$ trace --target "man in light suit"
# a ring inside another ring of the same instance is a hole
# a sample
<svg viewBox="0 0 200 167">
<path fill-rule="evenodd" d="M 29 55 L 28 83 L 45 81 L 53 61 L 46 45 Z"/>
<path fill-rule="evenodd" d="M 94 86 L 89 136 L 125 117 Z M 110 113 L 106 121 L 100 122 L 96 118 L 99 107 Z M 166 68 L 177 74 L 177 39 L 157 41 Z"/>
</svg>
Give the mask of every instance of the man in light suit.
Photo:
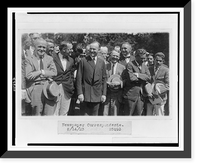
<svg viewBox="0 0 200 167">
<path fill-rule="evenodd" d="M 80 100 L 81 104 L 80 109 L 83 113 L 82 114 L 92 115 L 97 116 L 98 114 L 99 106 L 101 102 L 104 103 L 106 99 L 106 91 L 107 87 L 106 82 L 106 73 L 105 62 L 101 59 L 97 57 L 98 52 L 100 47 L 100 45 L 98 42 L 94 42 L 90 44 L 89 55 L 82 59 L 79 63 L 79 65 L 77 73 L 77 91 L 78 99 Z"/>
<path fill-rule="evenodd" d="M 115 116 L 120 115 L 120 105 L 122 102 L 122 91 L 123 83 L 121 79 L 121 82 L 115 82 L 117 83 L 112 82 L 110 83 L 108 82 L 107 92 L 107 96 L 104 108 L 104 116 L 113 115 Z M 121 64 L 118 63 L 120 57 L 120 53 L 114 50 L 111 53 L 111 62 L 108 64 L 106 64 L 107 76 L 107 78 L 110 78 L 115 75 L 115 76 L 119 76 L 119 78 L 122 78 L 122 73 L 124 72 L 125 68 L 125 66 Z"/>
<path fill-rule="evenodd" d="M 73 58 L 70 57 L 73 51 L 73 47 L 71 43 L 69 42 L 63 41 L 59 47 L 60 52 L 58 54 L 54 54 L 53 56 L 54 62 L 56 66 L 57 72 L 57 76 L 56 76 L 52 79 L 59 85 L 60 89 L 60 97 L 56 108 L 55 115 L 68 115 L 69 108 L 70 106 L 71 98 L 74 92 L 74 74 L 73 76 L 74 69 L 73 71 L 74 62 Z"/>
<path fill-rule="evenodd" d="M 34 54 L 29 57 L 26 58 L 25 67 L 26 80 L 27 92 L 31 100 L 32 111 L 32 115 L 46 115 L 46 113 L 54 111 L 54 107 L 55 103 L 54 102 L 47 99 L 45 97 L 42 90 L 43 90 L 43 86 L 48 80 L 49 79 L 57 75 L 57 71 L 52 57 L 48 56 L 46 53 L 45 54 L 47 45 L 46 41 L 42 39 L 38 39 L 35 43 L 35 49 Z"/>
<path fill-rule="evenodd" d="M 150 73 L 147 66 L 146 66 L 144 62 L 146 59 L 146 50 L 142 49 L 138 49 L 135 54 L 135 60 L 128 63 L 126 69 L 127 67 L 128 78 L 126 78 L 126 82 L 125 82 L 123 94 L 125 101 L 124 111 L 125 115 L 131 115 L 129 116 L 136 115 L 141 115 L 143 111 L 143 107 L 144 103 L 142 99 L 141 93 L 142 87 L 147 83 L 145 82 L 150 81 Z"/>
<path fill-rule="evenodd" d="M 154 85 L 154 93 L 158 94 L 161 97 L 162 101 L 162 102 L 153 106 L 155 110 L 154 113 L 150 110 L 150 106 L 147 111 L 147 115 L 152 115 L 154 114 L 158 116 L 164 116 L 165 114 L 165 110 L 164 110 L 166 102 L 167 102 L 167 94 L 169 90 L 169 69 L 164 63 L 165 55 L 161 52 L 159 52 L 155 54 L 155 67 L 154 71 L 155 73 L 153 85 Z"/>
</svg>

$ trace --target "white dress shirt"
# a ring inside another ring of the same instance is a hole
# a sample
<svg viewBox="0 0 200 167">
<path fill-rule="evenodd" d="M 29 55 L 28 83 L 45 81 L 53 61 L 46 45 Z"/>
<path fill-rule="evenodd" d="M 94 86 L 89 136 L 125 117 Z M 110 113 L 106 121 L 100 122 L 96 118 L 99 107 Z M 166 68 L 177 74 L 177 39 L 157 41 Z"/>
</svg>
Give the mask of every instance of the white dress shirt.
<svg viewBox="0 0 200 167">
<path fill-rule="evenodd" d="M 63 58 L 63 55 L 61 54 L 59 54 L 59 57 L 64 70 L 65 71 L 66 70 L 67 60 L 68 59 Z"/>
<path fill-rule="evenodd" d="M 118 62 L 117 64 L 117 62 L 114 64 L 112 64 L 112 68 L 115 68 L 111 70 L 113 71 L 112 75 L 116 74 L 116 70 Z M 113 67 L 113 65 L 114 65 L 114 66 Z"/>
<path fill-rule="evenodd" d="M 93 57 L 90 57 L 94 60 L 95 66 L 97 61 L 97 56 Z"/>
</svg>

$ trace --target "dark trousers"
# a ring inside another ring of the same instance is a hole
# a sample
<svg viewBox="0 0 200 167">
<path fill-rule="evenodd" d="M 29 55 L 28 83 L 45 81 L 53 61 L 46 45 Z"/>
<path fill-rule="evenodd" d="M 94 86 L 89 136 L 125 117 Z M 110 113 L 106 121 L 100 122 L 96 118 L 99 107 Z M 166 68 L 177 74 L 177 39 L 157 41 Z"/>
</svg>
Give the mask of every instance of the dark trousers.
<svg viewBox="0 0 200 167">
<path fill-rule="evenodd" d="M 96 103 L 92 102 L 84 102 L 80 104 L 81 115 L 84 115 L 97 116 L 98 114 L 100 103 L 101 102 L 94 102 Z"/>
<path fill-rule="evenodd" d="M 139 96 L 136 100 L 134 100 L 124 99 L 124 115 L 130 115 L 128 116 L 137 115 L 142 115 L 144 103 Z"/>
</svg>

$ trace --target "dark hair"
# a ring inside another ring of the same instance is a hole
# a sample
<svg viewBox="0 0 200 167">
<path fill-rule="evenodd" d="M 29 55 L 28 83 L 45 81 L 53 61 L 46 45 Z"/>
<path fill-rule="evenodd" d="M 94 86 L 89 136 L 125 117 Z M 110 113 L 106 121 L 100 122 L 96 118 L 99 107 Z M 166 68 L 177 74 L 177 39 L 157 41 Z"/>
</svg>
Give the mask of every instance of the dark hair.
<svg viewBox="0 0 200 167">
<path fill-rule="evenodd" d="M 69 43 L 70 44 L 72 45 L 72 43 L 67 41 L 62 41 L 60 45 L 59 46 L 59 50 L 62 50 L 63 48 L 68 47 Z"/>
<path fill-rule="evenodd" d="M 160 52 L 157 52 L 155 55 L 156 58 L 157 56 L 162 58 L 164 61 L 165 57 L 164 53 Z"/>
<path fill-rule="evenodd" d="M 135 56 L 141 56 L 145 54 L 146 54 L 146 50 L 144 49 L 137 49 L 135 53 Z"/>
<path fill-rule="evenodd" d="M 54 40 L 52 39 L 47 38 L 46 40 L 45 38 L 46 42 L 50 43 L 54 43 Z"/>
</svg>

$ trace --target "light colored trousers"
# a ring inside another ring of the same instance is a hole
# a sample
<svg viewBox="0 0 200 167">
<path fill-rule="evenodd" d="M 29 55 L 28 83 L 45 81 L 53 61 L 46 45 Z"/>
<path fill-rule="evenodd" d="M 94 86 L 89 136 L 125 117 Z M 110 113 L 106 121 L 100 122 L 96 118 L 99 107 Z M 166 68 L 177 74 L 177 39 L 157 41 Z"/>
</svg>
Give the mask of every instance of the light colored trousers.
<svg viewBox="0 0 200 167">
<path fill-rule="evenodd" d="M 158 116 L 164 116 L 165 114 L 165 110 L 164 109 L 166 102 L 166 100 L 164 100 L 161 104 L 157 105 L 152 105 L 151 103 L 147 103 L 147 116 L 153 115 Z"/>
<path fill-rule="evenodd" d="M 69 98 L 65 95 L 64 90 L 62 84 L 59 85 L 59 90 L 60 96 L 59 94 L 58 100 L 56 105 L 55 114 L 53 115 L 62 115 L 60 116 L 68 115 L 69 108 L 70 106 L 71 98 Z"/>
</svg>

